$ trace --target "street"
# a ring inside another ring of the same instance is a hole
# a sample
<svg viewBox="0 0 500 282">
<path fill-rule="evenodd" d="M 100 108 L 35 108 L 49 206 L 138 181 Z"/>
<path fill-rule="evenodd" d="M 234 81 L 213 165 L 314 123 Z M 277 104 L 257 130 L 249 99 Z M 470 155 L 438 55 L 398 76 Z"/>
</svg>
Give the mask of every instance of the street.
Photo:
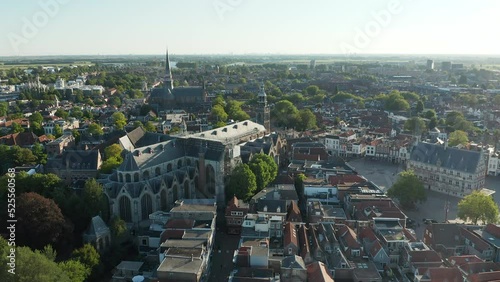
<svg viewBox="0 0 500 282">
<path fill-rule="evenodd" d="M 233 269 L 233 262 L 232 262 L 234 251 L 237 249 L 240 238 L 240 235 L 230 235 L 226 234 L 225 230 L 224 221 L 224 213 L 218 213 L 217 218 L 217 228 L 213 250 L 213 254 L 209 268 L 210 272 L 209 277 L 209 282 L 222 282 L 227 281 L 230 273 Z"/>
</svg>

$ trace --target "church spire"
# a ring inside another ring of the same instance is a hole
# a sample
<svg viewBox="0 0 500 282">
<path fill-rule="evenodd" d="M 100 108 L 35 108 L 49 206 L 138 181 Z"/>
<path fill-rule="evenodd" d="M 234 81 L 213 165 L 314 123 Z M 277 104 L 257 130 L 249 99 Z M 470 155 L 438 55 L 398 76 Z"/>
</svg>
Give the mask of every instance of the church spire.
<svg viewBox="0 0 500 282">
<path fill-rule="evenodd" d="M 173 82 L 171 70 L 170 66 L 170 62 L 169 58 L 168 47 L 166 50 L 166 70 L 164 82 L 166 88 L 171 89 L 173 89 Z"/>
</svg>

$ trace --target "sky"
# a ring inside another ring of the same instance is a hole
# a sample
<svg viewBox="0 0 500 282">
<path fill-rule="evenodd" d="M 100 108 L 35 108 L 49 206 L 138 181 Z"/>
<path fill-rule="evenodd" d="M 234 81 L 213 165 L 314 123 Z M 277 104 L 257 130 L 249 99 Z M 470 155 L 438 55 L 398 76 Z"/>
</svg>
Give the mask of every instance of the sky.
<svg viewBox="0 0 500 282">
<path fill-rule="evenodd" d="M 167 45 L 171 54 L 482 54 L 500 54 L 500 36 L 498 36 L 500 1 L 494 0 L 330 0 L 146 0 L 139 1 L 124 0 L 29 0 L 23 1 L 0 1 L 0 56 L 65 55 L 101 55 L 162 54 Z"/>
</svg>

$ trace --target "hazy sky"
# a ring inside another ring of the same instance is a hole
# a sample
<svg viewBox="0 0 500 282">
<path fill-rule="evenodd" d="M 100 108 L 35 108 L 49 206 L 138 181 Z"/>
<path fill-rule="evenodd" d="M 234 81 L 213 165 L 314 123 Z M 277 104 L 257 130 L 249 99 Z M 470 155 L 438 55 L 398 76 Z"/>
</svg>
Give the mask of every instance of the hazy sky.
<svg viewBox="0 0 500 282">
<path fill-rule="evenodd" d="M 172 54 L 243 54 L 250 53 L 283 54 L 343 54 L 347 53 L 398 54 L 500 54 L 500 36 L 498 36 L 500 1 L 494 0 L 356 0 L 174 0 L 144 0 L 140 1 L 124 0 L 57 0 L 15 1 L 0 2 L 0 56 L 27 55 L 122 54 L 161 54 L 167 44 Z"/>
</svg>

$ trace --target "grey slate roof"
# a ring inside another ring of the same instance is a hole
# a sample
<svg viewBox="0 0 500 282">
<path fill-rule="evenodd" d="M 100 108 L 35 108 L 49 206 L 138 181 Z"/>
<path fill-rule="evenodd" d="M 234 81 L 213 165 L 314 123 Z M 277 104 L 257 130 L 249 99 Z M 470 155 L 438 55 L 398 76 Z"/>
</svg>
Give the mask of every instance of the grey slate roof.
<svg viewBox="0 0 500 282">
<path fill-rule="evenodd" d="M 67 164 L 69 168 L 83 170 L 81 169 L 98 170 L 98 158 L 99 154 L 100 154 L 98 150 L 65 150 L 62 155 L 62 165 L 64 168 Z"/>
<path fill-rule="evenodd" d="M 125 155 L 125 158 L 119 169 L 122 171 L 135 171 L 139 170 L 138 166 L 134 158 L 132 152 L 131 154 L 130 152 Z"/>
<path fill-rule="evenodd" d="M 279 206 L 280 210 L 280 213 L 285 213 L 287 212 L 286 205 L 286 201 L 282 200 L 274 200 L 262 199 L 257 202 L 257 211 L 264 212 L 264 207 L 268 206 L 267 207 L 267 212 L 271 212 L 276 213 Z"/>
<path fill-rule="evenodd" d="M 303 258 L 299 256 L 295 255 L 293 256 L 289 256 L 285 257 L 282 261 L 282 268 L 290 268 L 306 270 L 306 267 Z"/>
<path fill-rule="evenodd" d="M 410 160 L 427 164 L 435 165 L 444 168 L 471 173 L 476 172 L 481 156 L 481 152 L 475 151 L 465 150 L 454 148 L 445 148 L 444 146 L 421 142 L 412 148 Z"/>
<path fill-rule="evenodd" d="M 89 226 L 85 233 L 87 235 L 96 238 L 106 235 L 110 233 L 110 231 L 109 227 L 108 227 L 100 216 L 96 216 L 92 218 Z"/>
</svg>

